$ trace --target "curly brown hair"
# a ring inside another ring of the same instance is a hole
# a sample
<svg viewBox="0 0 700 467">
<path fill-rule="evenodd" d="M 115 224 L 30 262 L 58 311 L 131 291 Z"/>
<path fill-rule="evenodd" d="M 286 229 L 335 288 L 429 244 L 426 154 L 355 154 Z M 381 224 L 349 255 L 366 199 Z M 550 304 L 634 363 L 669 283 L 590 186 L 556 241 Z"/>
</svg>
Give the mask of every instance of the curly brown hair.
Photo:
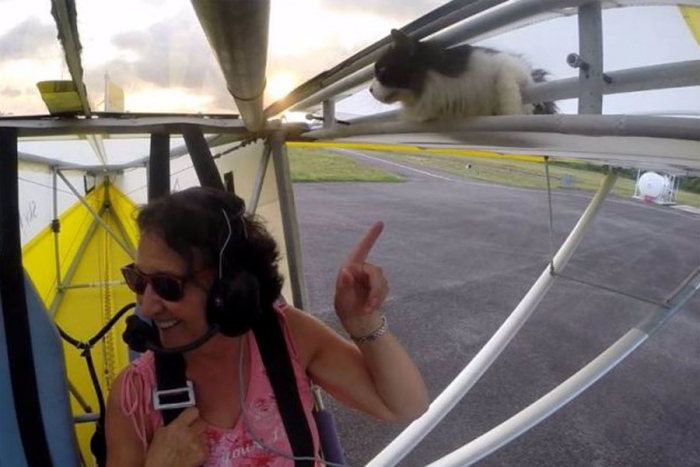
<svg viewBox="0 0 700 467">
<path fill-rule="evenodd" d="M 219 256 L 229 234 L 228 218 L 231 228 L 231 236 L 225 249 L 223 259 L 223 275 L 231 275 L 243 270 L 255 276 L 259 282 L 261 306 L 269 306 L 279 297 L 284 280 L 278 269 L 280 256 L 277 244 L 260 219 L 245 213 L 245 202 L 239 197 L 226 191 L 205 187 L 194 187 L 157 198 L 141 208 L 136 220 L 140 232 L 151 232 L 161 236 L 169 247 L 183 258 L 190 274 L 194 271 L 194 251 L 200 252 L 203 262 L 202 267 L 219 269 Z"/>
</svg>

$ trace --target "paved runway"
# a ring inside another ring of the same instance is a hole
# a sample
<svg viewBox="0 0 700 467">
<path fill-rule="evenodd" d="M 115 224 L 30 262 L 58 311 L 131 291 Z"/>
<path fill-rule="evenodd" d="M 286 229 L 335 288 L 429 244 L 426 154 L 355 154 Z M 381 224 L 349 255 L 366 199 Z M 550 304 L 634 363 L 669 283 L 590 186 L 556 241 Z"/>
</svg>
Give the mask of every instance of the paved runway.
<svg viewBox="0 0 700 467">
<path fill-rule="evenodd" d="M 337 267 L 364 229 L 376 220 L 384 220 L 386 228 L 370 259 L 383 267 L 392 287 L 385 307 L 391 329 L 411 353 L 423 374 L 433 400 L 492 336 L 544 269 L 550 253 L 548 212 L 545 192 L 470 182 L 447 174 L 386 166 L 408 177 L 405 183 L 339 183 L 299 184 L 294 187 L 311 311 L 338 330 L 331 303 Z M 696 296 L 681 312 L 618 367 L 582 395 L 523 436 L 476 464 L 482 466 L 587 466 L 681 467 L 700 466 L 700 297 Z M 656 308 L 643 301 L 560 278 L 517 336 L 466 397 L 401 465 L 423 466 L 442 457 L 515 414 L 573 374 Z M 565 272 L 651 301 L 662 301 L 700 262 L 700 215 L 614 198 L 609 198 Z M 381 423 L 332 403 L 350 465 L 364 465 L 401 431 L 402 427 Z M 558 191 L 554 193 L 554 240 L 557 246 L 563 241 L 590 199 L 589 194 Z"/>
</svg>

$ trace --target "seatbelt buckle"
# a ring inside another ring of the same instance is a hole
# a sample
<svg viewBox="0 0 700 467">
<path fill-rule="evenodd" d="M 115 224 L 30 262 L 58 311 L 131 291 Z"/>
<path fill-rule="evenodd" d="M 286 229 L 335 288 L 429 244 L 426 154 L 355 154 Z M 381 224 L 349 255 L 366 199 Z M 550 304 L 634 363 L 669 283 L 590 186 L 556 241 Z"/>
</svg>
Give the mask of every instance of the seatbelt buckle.
<svg viewBox="0 0 700 467">
<path fill-rule="evenodd" d="M 164 390 L 160 390 L 156 387 L 153 388 L 152 397 L 155 410 L 162 410 L 186 408 L 195 406 L 196 401 L 192 382 L 188 380 L 185 387 Z M 175 399 L 175 401 L 169 402 L 168 399 Z M 182 399 L 184 395 L 187 399 Z"/>
</svg>

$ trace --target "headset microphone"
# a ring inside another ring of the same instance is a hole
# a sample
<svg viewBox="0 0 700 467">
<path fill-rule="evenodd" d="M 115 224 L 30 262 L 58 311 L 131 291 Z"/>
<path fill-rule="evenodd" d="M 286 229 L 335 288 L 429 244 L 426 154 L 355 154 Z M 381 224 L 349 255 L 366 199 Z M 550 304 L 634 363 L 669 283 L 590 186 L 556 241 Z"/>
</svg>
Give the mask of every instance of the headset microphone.
<svg viewBox="0 0 700 467">
<path fill-rule="evenodd" d="M 185 353 L 194 350 L 202 345 L 212 338 L 219 330 L 219 326 L 216 324 L 211 325 L 205 334 L 193 341 L 185 345 L 171 348 L 165 348 L 160 345 L 157 328 L 135 315 L 131 315 L 126 320 L 126 328 L 122 336 L 125 343 L 135 352 L 142 353 L 148 350 L 161 354 L 170 354 Z"/>
</svg>

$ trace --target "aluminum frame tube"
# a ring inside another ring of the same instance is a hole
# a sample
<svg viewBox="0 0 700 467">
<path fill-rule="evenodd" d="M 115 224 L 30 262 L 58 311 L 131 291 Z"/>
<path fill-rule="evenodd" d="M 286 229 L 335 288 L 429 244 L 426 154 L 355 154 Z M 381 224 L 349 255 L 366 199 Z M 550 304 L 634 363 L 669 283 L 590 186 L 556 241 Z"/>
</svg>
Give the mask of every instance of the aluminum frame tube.
<svg viewBox="0 0 700 467">
<path fill-rule="evenodd" d="M 608 84 L 603 81 L 602 90 L 604 95 L 683 87 L 696 86 L 700 85 L 700 59 L 680 62 L 633 68 L 610 72 L 606 74 L 613 80 Z M 579 96 L 579 78 L 568 78 L 529 86 L 523 90 L 523 101 L 528 103 L 575 98 Z"/>
<path fill-rule="evenodd" d="M 323 98 L 316 97 L 318 93 L 349 76 L 355 78 L 348 80 L 344 86 L 354 83 L 351 87 L 360 85 L 364 82 L 354 77 L 355 73 L 362 70 L 365 81 L 371 78 L 372 69 L 364 70 L 372 65 L 376 59 L 391 45 L 391 38 L 388 36 L 371 45 L 327 71 L 320 74 L 293 90 L 287 97 L 272 104 L 265 110 L 265 116 L 272 117 L 279 114 L 286 110 L 296 106 L 303 101 L 307 102 L 306 107 L 317 105 L 330 96 L 325 94 Z M 469 0 L 465 1 L 454 1 L 432 11 L 403 27 L 402 31 L 418 39 L 424 38 L 461 21 L 505 2 L 507 0 Z M 351 88 L 347 87 L 332 94 L 334 95 Z"/>
<path fill-rule="evenodd" d="M 68 268 L 62 282 L 57 284 L 57 291 L 48 310 L 49 315 L 52 319 L 55 315 L 65 292 L 63 283 L 71 281 L 80 259 L 87 247 L 91 238 L 98 226 L 97 222 L 94 217 L 86 232 L 86 234 L 82 240 L 71 263 Z M 101 214 L 104 210 L 104 206 L 100 212 Z"/>
<path fill-rule="evenodd" d="M 322 103 L 323 128 L 329 128 L 335 124 L 336 118 L 336 114 L 335 101 L 332 99 L 326 99 Z"/>
<path fill-rule="evenodd" d="M 394 122 L 366 123 L 350 125 L 337 125 L 328 130 L 321 129 L 307 132 L 302 136 L 318 140 L 327 140 L 358 136 L 365 136 L 387 134 L 432 133 L 505 132 L 533 132 L 571 134 L 593 136 L 617 136 L 663 138 L 700 141 L 700 130 L 697 119 L 689 118 L 671 118 L 647 116 L 609 115 L 565 115 L 538 115 L 477 117 L 460 121 L 428 122 Z"/>
<path fill-rule="evenodd" d="M 465 22 L 452 28 L 448 31 L 437 35 L 435 39 L 448 46 L 459 44 L 491 31 L 545 12 L 558 8 L 577 7 L 591 0 L 523 0 L 502 7 L 494 11 L 486 11 L 503 2 L 484 3 L 476 4 L 459 19 L 447 24 L 438 23 L 439 28 L 424 29 L 425 34 L 414 34 L 416 38 L 420 39 L 484 11 L 485 13 L 479 17 Z M 364 55 L 350 65 L 339 69 L 340 65 L 329 72 L 329 76 L 320 75 L 295 90 L 288 99 L 295 97 L 294 101 L 285 106 L 286 102 L 273 103 L 266 111 L 266 115 L 275 115 L 290 107 L 296 110 L 304 110 L 309 107 L 317 105 L 328 98 L 355 88 L 370 80 L 373 72 L 370 66 L 388 46 L 386 38 L 359 53 Z M 308 92 L 303 88 L 314 81 L 318 81 L 315 88 Z M 325 90 L 333 85 L 333 93 Z M 378 50 L 374 50 L 379 44 L 385 44 Z M 403 30 L 409 33 L 408 26 Z"/>
<path fill-rule="evenodd" d="M 79 193 L 76 189 L 60 171 L 58 171 L 58 175 L 88 211 L 99 225 L 104 228 L 107 234 L 111 236 L 114 241 L 124 250 L 131 259 L 134 259 L 134 253 L 124 241 L 117 236 L 112 230 L 100 217 Z"/>
<path fill-rule="evenodd" d="M 700 269 L 696 269 L 688 278 L 670 302 L 670 307 L 652 312 L 592 361 L 564 382 L 535 402 L 511 418 L 462 447 L 432 463 L 427 467 L 446 467 L 469 466 L 492 453 L 532 428 L 560 409 L 587 389 L 621 362 L 657 331 L 700 290 Z"/>
<path fill-rule="evenodd" d="M 215 55 L 224 76 L 228 89 L 234 100 L 247 129 L 251 131 L 260 131 L 266 122 L 263 114 L 263 100 L 266 83 L 266 72 L 270 7 L 270 0 L 232 0 L 226 1 L 192 0 L 192 4 L 210 45 Z"/>
<path fill-rule="evenodd" d="M 129 134 L 148 134 L 156 132 L 161 132 L 173 134 L 181 134 L 183 126 L 190 125 L 199 127 L 203 133 L 232 134 L 240 135 L 241 139 L 249 135 L 241 120 L 234 118 L 208 118 L 192 116 L 160 116 L 156 117 L 148 116 L 143 117 L 135 116 L 127 118 L 112 118 L 106 117 L 86 119 L 57 119 L 51 120 L 19 118 L 0 118 L 0 127 L 7 128 L 17 128 L 19 137 L 52 136 L 66 136 L 98 134 L 108 133 L 112 135 Z"/>
<path fill-rule="evenodd" d="M 80 53 L 82 48 L 79 38 L 78 33 L 75 1 L 63 0 L 52 0 L 52 12 L 59 34 L 59 39 L 63 47 L 66 64 L 69 70 L 72 80 L 75 85 L 80 101 L 85 116 L 90 117 L 92 113 L 90 107 L 86 89 L 83 79 L 83 70 Z"/>
<path fill-rule="evenodd" d="M 552 10 L 578 7 L 583 4 L 591 2 L 589 0 L 521 0 L 504 6 L 498 9 L 487 12 L 480 16 L 455 27 L 444 33 L 439 35 L 439 40 L 447 45 L 454 45 L 471 40 L 504 27 L 509 26 L 537 15 L 554 11 Z"/>
<path fill-rule="evenodd" d="M 603 376 L 646 340 L 647 335 L 633 328 L 604 352 L 578 372 L 539 400 L 505 422 L 452 453 L 432 463 L 427 467 L 447 467 L 468 466 L 482 459 L 544 420 L 577 396 Z"/>
<path fill-rule="evenodd" d="M 553 10 L 575 8 L 590 2 L 590 0 L 524 0 L 509 4 L 492 11 L 486 11 L 483 15 L 455 26 L 447 31 L 436 35 L 435 39 L 448 46 L 459 44 L 470 40 L 483 38 L 498 30 L 519 22 L 525 23 L 531 17 L 549 13 Z M 361 62 L 362 66 L 348 69 L 350 73 L 338 73 L 340 65 L 323 75 L 319 75 L 295 90 L 298 95 L 290 94 L 289 103 L 281 101 L 272 104 L 265 112 L 269 115 L 277 115 L 287 108 L 298 111 L 304 111 L 319 104 L 324 100 L 352 90 L 372 79 L 371 65 L 380 54 L 376 54 L 368 56 Z M 615 4 L 615 6 L 639 6 L 636 2 L 623 0 Z M 360 53 L 366 55 L 377 46 L 387 39 L 383 39 Z M 657 2 L 647 1 L 641 5 L 653 5 Z M 515 29 L 526 26 L 526 24 L 518 24 Z M 551 20 L 562 16 L 553 14 Z M 682 1 L 671 3 L 681 5 Z M 484 9 L 492 8 L 495 4 Z M 416 35 L 417 38 L 425 37 Z M 659 2 L 665 4 L 669 2 Z"/>
<path fill-rule="evenodd" d="M 247 209 L 248 214 L 253 214 L 256 212 L 262 190 L 270 159 L 271 151 L 271 145 L 269 140 L 266 140 L 264 144 L 263 153 L 259 163 L 257 172 Z"/>
<path fill-rule="evenodd" d="M 78 289 L 91 288 L 100 288 L 108 286 L 119 285 L 124 285 L 127 283 L 122 280 L 114 280 L 116 281 L 95 282 L 75 284 L 65 285 L 61 287 L 64 290 Z"/>
<path fill-rule="evenodd" d="M 565 267 L 582 240 L 585 233 L 614 185 L 617 175 L 612 171 L 605 178 L 576 225 L 546 268 L 512 313 L 471 361 L 433 402 L 426 413 L 410 425 L 369 463 L 366 467 L 392 467 L 404 458 L 448 414 L 476 383 L 506 347 L 532 313 L 556 280 L 556 275 L 552 275 L 552 267 L 558 272 Z"/>
<path fill-rule="evenodd" d="M 579 69 L 579 87 L 578 114 L 601 114 L 603 107 L 603 45 L 602 12 L 600 0 L 579 6 L 578 11 L 579 41 L 579 55 L 584 63 Z"/>
<path fill-rule="evenodd" d="M 58 171 L 57 167 L 53 166 L 52 169 L 52 187 L 53 209 L 53 222 L 58 224 L 54 227 L 52 223 L 52 227 L 54 251 L 54 255 L 56 278 L 56 284 L 57 290 L 61 283 L 60 253 L 59 244 L 59 238 L 60 224 L 58 216 L 58 201 L 57 197 L 58 189 L 57 185 Z"/>
<path fill-rule="evenodd" d="M 604 95 L 695 86 L 700 85 L 700 73 L 697 72 L 700 67 L 700 60 L 690 60 L 681 62 L 633 68 L 615 71 L 607 73 L 613 81 L 608 84 L 603 82 L 602 91 Z M 554 101 L 579 97 L 579 78 L 567 78 L 529 86 L 523 89 L 522 94 L 524 103 L 533 103 L 547 101 Z M 393 110 L 350 119 L 351 124 L 387 121 L 396 121 L 399 117 L 399 110 Z"/>
<path fill-rule="evenodd" d="M 80 393 L 76 386 L 74 385 L 70 379 L 66 378 L 67 379 L 68 387 L 70 393 L 75 399 L 78 404 L 84 412 L 91 413 L 93 409 L 85 399 Z"/>
<path fill-rule="evenodd" d="M 308 310 L 308 296 L 305 278 L 302 268 L 300 239 L 293 191 L 284 135 L 283 131 L 274 131 L 269 138 L 279 199 L 286 250 L 286 255 L 290 271 L 290 283 L 292 290 L 292 301 L 295 306 L 301 309 Z"/>
<path fill-rule="evenodd" d="M 316 106 L 330 99 L 336 98 L 341 94 L 346 92 L 350 93 L 353 90 L 362 86 L 373 78 L 374 74 L 374 67 L 370 65 L 358 72 L 348 77 L 344 78 L 325 87 L 310 97 L 290 106 L 289 111 L 306 111 L 308 108 Z"/>
</svg>

